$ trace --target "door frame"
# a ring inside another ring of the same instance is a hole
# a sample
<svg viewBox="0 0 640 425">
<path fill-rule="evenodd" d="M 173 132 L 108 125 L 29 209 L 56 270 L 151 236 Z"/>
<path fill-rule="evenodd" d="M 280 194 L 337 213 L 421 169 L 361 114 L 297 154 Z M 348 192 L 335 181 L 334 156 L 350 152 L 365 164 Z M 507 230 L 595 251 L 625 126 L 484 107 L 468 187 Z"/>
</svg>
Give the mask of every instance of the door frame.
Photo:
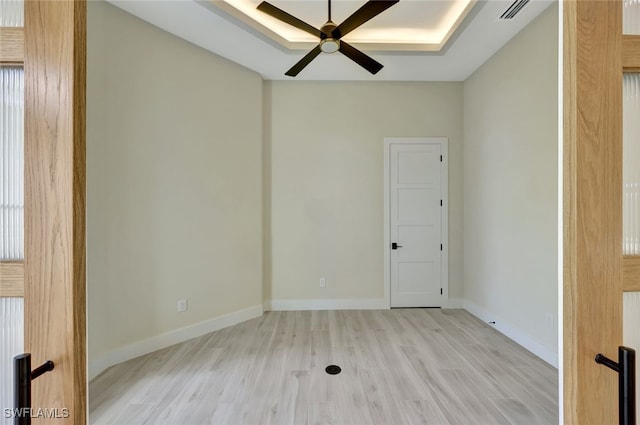
<svg viewBox="0 0 640 425">
<path fill-rule="evenodd" d="M 439 144 L 442 154 L 441 179 L 441 185 L 440 189 L 443 202 L 441 220 L 441 234 L 443 247 L 441 259 L 441 285 L 442 291 L 441 308 L 449 308 L 448 249 L 448 178 L 448 137 L 385 137 L 383 141 L 384 162 L 383 183 L 384 189 L 383 214 L 384 290 L 385 305 L 391 308 L 391 297 L 390 293 L 391 283 L 391 251 L 390 246 L 391 242 L 390 211 L 390 151 L 392 145 L 403 144 Z"/>
</svg>

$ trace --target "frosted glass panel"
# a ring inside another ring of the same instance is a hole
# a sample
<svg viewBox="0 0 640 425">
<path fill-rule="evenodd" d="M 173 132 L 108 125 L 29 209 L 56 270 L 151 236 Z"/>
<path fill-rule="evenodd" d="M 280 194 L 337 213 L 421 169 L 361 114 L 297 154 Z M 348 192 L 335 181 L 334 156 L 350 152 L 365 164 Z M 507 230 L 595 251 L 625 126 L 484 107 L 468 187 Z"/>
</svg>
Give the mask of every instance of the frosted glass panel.
<svg viewBox="0 0 640 425">
<path fill-rule="evenodd" d="M 0 425 L 13 425 L 13 419 L 5 418 L 4 409 L 13 407 L 13 357 L 23 352 L 24 307 L 22 298 L 0 298 L 0 341 L 2 341 L 0 347 Z"/>
<path fill-rule="evenodd" d="M 623 251 L 625 255 L 640 255 L 640 73 L 624 74 L 623 91 L 623 110 L 624 114 L 623 121 L 623 178 L 624 188 L 623 211 Z"/>
<path fill-rule="evenodd" d="M 634 349 L 640 354 L 640 292 L 625 292 L 623 298 L 623 343 L 624 345 Z M 637 417 L 640 418 L 640 391 L 636 391 L 637 403 L 636 401 Z M 636 383 L 640 382 L 640 368 L 636 363 Z"/>
<path fill-rule="evenodd" d="M 632 35 L 640 35 L 640 0 L 623 0 L 623 34 Z"/>
<path fill-rule="evenodd" d="M 0 0 L 0 27 L 24 27 L 24 0 Z"/>
<path fill-rule="evenodd" d="M 24 202 L 23 191 L 24 169 L 23 118 L 24 114 L 23 97 L 23 70 L 19 68 L 0 68 L 0 260 L 18 260 L 23 259 L 24 222 L 23 213 Z"/>
<path fill-rule="evenodd" d="M 24 108 L 23 103 L 23 70 L 19 68 L 0 68 L 0 260 L 18 260 L 23 258 L 24 233 L 23 216 L 23 176 L 24 172 L 23 123 Z M 4 410 L 13 406 L 13 357 L 23 352 L 24 316 L 23 299 L 0 297 L 0 425 L 9 425 L 13 423 L 13 419 L 5 417 Z M 1 0 L 3 8 L 8 2 Z"/>
</svg>

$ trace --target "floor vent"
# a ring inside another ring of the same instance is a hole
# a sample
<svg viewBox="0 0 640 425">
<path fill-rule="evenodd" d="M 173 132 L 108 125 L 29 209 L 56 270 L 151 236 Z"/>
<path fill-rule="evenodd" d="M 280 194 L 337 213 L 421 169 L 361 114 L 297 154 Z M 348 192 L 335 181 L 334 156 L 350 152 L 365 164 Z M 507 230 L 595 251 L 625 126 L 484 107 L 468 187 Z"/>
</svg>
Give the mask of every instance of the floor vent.
<svg viewBox="0 0 640 425">
<path fill-rule="evenodd" d="M 530 0 L 515 0 L 504 12 L 499 18 L 499 20 L 509 20 L 514 18 L 524 7 Z"/>
<path fill-rule="evenodd" d="M 341 372 L 341 368 L 339 366 L 335 365 L 328 365 L 325 370 L 327 374 L 334 375 L 336 375 L 340 373 Z"/>
</svg>

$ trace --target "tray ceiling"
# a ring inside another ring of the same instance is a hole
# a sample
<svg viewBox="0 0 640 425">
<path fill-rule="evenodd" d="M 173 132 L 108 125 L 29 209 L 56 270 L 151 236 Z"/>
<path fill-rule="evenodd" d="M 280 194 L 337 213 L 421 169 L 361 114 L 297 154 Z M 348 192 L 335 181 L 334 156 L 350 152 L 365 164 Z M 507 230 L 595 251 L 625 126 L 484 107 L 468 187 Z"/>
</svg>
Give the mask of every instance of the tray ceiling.
<svg viewBox="0 0 640 425">
<path fill-rule="evenodd" d="M 395 5 L 347 35 L 344 40 L 363 49 L 382 51 L 440 51 L 474 6 L 477 0 L 453 0 L 449 1 L 405 1 Z M 257 7 L 261 0 L 219 0 L 210 2 L 215 6 L 235 17 L 288 49 L 312 49 L 319 41 L 311 35 L 258 11 Z M 319 29 L 327 21 L 328 9 L 327 0 L 286 1 L 272 0 L 271 4 Z M 343 0 L 332 0 L 332 21 L 338 24 L 363 5 L 363 1 Z"/>
<path fill-rule="evenodd" d="M 335 54 L 322 54 L 293 80 L 403 81 L 463 81 L 522 29 L 553 2 L 540 0 L 532 0 L 511 20 L 500 20 L 500 16 L 512 5 L 513 1 L 437 0 L 400 0 L 400 2 L 346 36 L 345 40 L 353 43 L 382 64 L 384 68 L 377 75 L 372 75 L 344 56 Z M 266 80 L 292 80 L 283 73 L 304 56 L 304 51 L 315 45 L 314 41 L 294 28 L 261 22 L 238 10 L 238 3 L 232 6 L 230 2 L 246 2 L 246 7 L 253 8 L 260 0 L 136 0 L 107 0 L 112 4 L 187 41 L 257 72 Z M 272 4 L 319 28 L 327 19 L 327 3 L 320 0 L 272 0 Z M 365 1 L 334 0 L 332 19 L 338 24 Z M 426 46 L 442 38 L 441 22 L 458 24 L 438 51 Z M 428 33 L 438 34 L 429 39 Z"/>
</svg>

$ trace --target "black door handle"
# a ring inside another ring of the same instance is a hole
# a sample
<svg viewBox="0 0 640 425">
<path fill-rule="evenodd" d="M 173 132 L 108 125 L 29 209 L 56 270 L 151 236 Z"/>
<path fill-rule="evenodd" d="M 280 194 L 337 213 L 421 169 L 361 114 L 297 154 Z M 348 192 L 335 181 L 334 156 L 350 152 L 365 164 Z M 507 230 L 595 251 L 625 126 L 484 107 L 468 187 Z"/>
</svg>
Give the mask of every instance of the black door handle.
<svg viewBox="0 0 640 425">
<path fill-rule="evenodd" d="M 391 247 L 393 251 L 394 250 L 395 250 L 399 248 L 402 248 L 402 245 L 399 245 L 395 242 L 393 242 Z"/>
<path fill-rule="evenodd" d="M 596 363 L 601 364 L 619 373 L 619 425 L 636 425 L 636 404 L 635 381 L 635 350 L 621 345 L 618 349 L 618 361 L 617 363 L 601 354 L 600 353 L 595 356 Z"/>
<path fill-rule="evenodd" d="M 49 360 L 34 370 L 31 370 L 31 353 L 24 353 L 14 357 L 14 399 L 15 403 L 14 420 L 14 425 L 31 425 L 31 381 L 48 372 L 54 370 L 54 363 Z"/>
</svg>

